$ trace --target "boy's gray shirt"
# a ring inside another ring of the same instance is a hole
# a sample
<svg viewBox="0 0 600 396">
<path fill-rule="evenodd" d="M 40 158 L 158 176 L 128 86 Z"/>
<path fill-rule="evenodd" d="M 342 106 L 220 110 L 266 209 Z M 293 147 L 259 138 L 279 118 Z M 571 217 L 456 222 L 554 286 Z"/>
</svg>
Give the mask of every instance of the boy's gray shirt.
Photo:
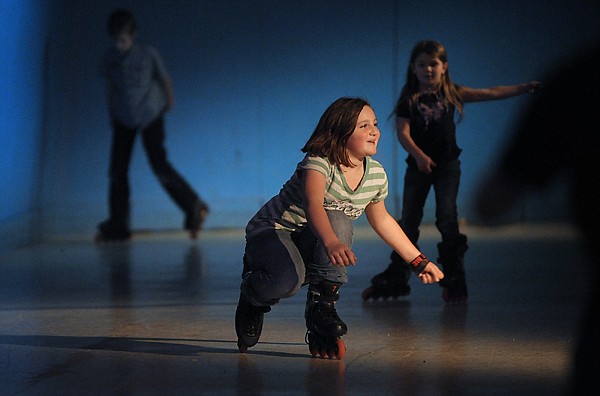
<svg viewBox="0 0 600 396">
<path fill-rule="evenodd" d="M 135 43 L 129 51 L 122 55 L 114 46 L 108 49 L 103 59 L 101 73 L 107 79 L 109 86 L 109 110 L 111 118 L 124 126 L 132 128 L 143 128 L 153 121 L 164 112 L 167 102 L 166 95 L 162 83 L 168 76 L 165 66 L 157 50 L 150 46 L 139 43 Z"/>
</svg>

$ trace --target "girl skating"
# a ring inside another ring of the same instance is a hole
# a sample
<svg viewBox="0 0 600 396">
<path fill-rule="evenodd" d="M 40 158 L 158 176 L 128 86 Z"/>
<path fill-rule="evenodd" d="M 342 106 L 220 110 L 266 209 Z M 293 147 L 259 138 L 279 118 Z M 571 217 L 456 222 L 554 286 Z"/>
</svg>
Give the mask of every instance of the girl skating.
<svg viewBox="0 0 600 396">
<path fill-rule="evenodd" d="M 347 349 L 341 338 L 347 331 L 347 326 L 337 314 L 335 306 L 340 296 L 340 289 L 348 280 L 346 267 L 358 263 L 352 249 L 352 222 L 365 212 L 370 224 L 380 237 L 411 265 L 423 283 L 434 283 L 443 278 L 442 272 L 413 245 L 386 209 L 384 200 L 388 193 L 388 183 L 385 171 L 379 163 L 370 157 L 376 153 L 380 133 L 374 111 L 365 100 L 356 98 L 340 98 L 330 105 L 322 115 L 313 133 L 302 150 L 306 155 L 279 193 L 264 205 L 246 226 L 246 244 L 240 296 L 235 317 L 235 324 L 240 352 L 245 352 L 258 343 L 262 331 L 264 315 L 281 299 L 293 296 L 305 285 L 309 284 L 305 314 L 307 330 L 306 337 L 311 355 L 342 359 Z"/>
</svg>

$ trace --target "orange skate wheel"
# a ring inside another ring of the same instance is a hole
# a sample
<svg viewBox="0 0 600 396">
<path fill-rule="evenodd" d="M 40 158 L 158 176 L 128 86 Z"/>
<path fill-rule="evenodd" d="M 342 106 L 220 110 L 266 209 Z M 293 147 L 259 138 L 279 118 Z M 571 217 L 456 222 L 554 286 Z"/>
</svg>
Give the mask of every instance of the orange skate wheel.
<svg viewBox="0 0 600 396">
<path fill-rule="evenodd" d="M 344 342 L 341 338 L 336 340 L 337 349 L 337 353 L 334 355 L 336 356 L 338 360 L 342 360 L 344 358 L 346 351 L 346 347 Z"/>
</svg>

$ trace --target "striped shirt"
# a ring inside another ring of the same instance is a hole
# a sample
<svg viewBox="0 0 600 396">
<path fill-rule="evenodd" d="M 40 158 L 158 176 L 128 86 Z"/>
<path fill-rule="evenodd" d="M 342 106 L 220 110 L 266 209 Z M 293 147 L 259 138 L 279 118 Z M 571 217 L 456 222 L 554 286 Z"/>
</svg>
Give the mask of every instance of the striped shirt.
<svg viewBox="0 0 600 396">
<path fill-rule="evenodd" d="M 316 170 L 326 178 L 326 188 L 323 205 L 326 210 L 337 210 L 342 211 L 353 220 L 357 219 L 371 202 L 383 201 L 388 196 L 388 180 L 384 169 L 380 163 L 370 157 L 365 158 L 365 170 L 363 178 L 356 190 L 352 190 L 348 185 L 339 166 L 330 163 L 328 159 L 311 155 L 307 155 L 297 166 L 295 173 L 285 184 L 277 195 L 269 200 L 251 219 L 246 228 L 246 238 L 255 235 L 266 229 L 280 229 L 292 232 L 302 229 L 307 225 L 307 220 L 303 205 L 303 191 L 302 174 L 304 170 Z"/>
</svg>

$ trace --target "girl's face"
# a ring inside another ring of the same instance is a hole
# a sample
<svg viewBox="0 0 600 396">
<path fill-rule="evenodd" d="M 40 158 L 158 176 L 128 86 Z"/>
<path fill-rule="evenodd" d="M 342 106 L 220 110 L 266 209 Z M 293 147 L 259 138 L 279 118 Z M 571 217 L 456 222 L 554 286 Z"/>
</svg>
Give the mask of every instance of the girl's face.
<svg viewBox="0 0 600 396">
<path fill-rule="evenodd" d="M 378 141 L 380 137 L 380 132 L 378 128 L 378 121 L 372 108 L 368 106 L 364 106 L 358 117 L 356 126 L 346 145 L 346 149 L 351 162 L 356 163 L 354 160 L 363 161 L 366 156 L 371 156 L 376 153 Z"/>
<path fill-rule="evenodd" d="M 416 57 L 413 66 L 413 71 L 418 81 L 421 90 L 437 90 L 441 85 L 443 77 L 446 72 L 448 66 L 447 62 L 443 62 L 439 59 L 431 56 L 426 53 L 422 53 Z"/>
</svg>

